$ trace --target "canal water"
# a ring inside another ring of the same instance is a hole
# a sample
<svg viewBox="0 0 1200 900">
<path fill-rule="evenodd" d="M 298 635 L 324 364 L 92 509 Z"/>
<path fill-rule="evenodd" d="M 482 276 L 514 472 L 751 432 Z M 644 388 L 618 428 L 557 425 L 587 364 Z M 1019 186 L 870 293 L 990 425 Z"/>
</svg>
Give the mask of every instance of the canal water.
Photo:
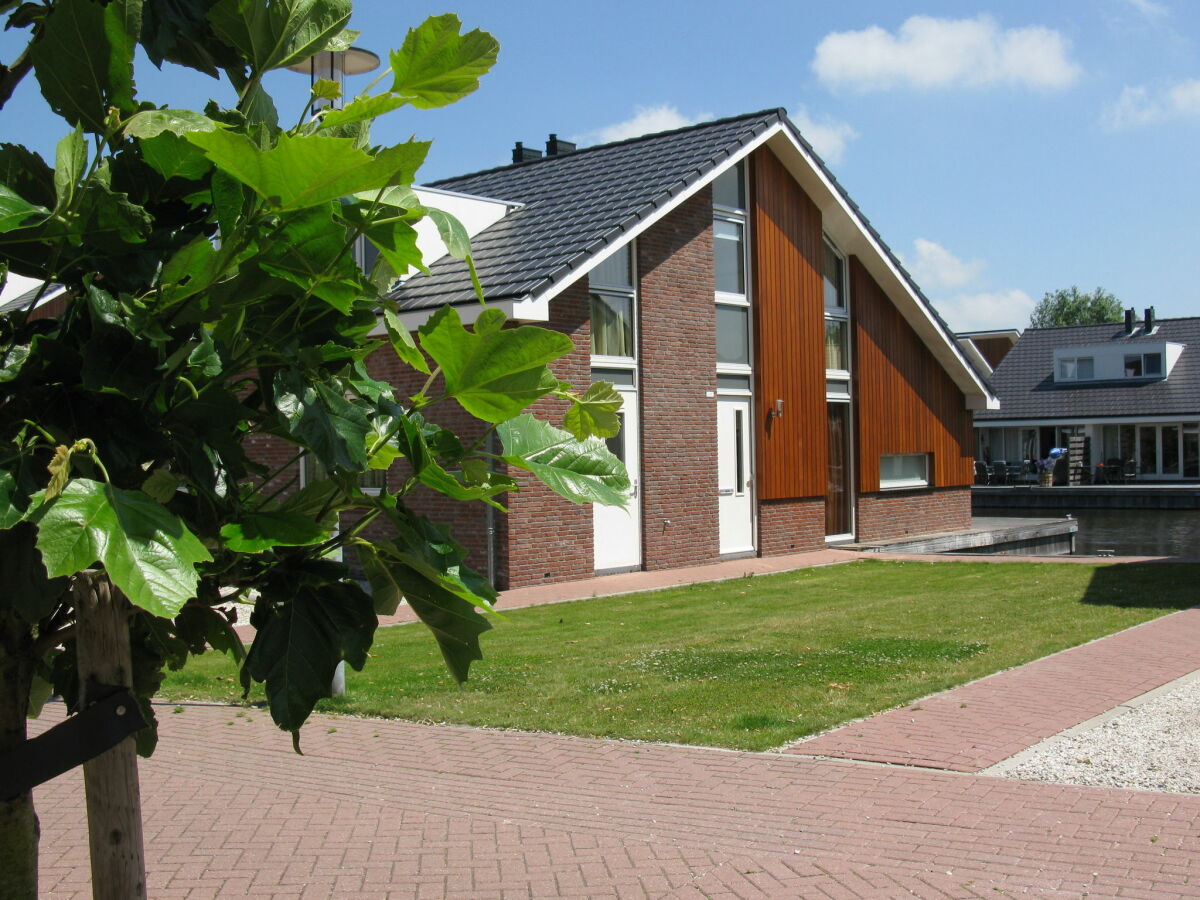
<svg viewBox="0 0 1200 900">
<path fill-rule="evenodd" d="M 1076 536 L 1076 555 L 1093 555 L 1099 550 L 1113 550 L 1117 555 L 1186 556 L 1200 559 L 1200 510 L 1180 510 L 1101 509 L 1097 510 L 1082 510 L 1072 515 L 1079 521 L 1079 531 Z"/>
</svg>

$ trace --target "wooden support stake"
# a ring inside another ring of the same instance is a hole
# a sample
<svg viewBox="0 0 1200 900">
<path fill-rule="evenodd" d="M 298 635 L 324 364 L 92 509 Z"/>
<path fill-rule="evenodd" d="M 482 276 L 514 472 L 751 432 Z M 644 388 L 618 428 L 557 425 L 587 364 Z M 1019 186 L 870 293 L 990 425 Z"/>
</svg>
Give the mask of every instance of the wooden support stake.
<svg viewBox="0 0 1200 900">
<path fill-rule="evenodd" d="M 130 737 L 83 765 L 88 820 L 93 900 L 145 900 L 146 884 L 140 797 L 134 737 Z M 73 588 L 77 618 L 76 640 L 82 704 L 87 705 L 89 682 L 132 687 L 132 660 L 127 617 L 129 605 L 103 572 L 83 572 L 76 576 Z"/>
</svg>

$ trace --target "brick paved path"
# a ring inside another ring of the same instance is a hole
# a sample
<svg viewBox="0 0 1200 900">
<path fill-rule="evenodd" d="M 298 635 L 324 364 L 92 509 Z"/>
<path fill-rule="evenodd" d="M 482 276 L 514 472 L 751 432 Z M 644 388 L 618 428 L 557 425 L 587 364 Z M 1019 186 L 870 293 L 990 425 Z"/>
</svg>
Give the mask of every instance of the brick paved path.
<svg viewBox="0 0 1200 900">
<path fill-rule="evenodd" d="M 190 705 L 179 715 L 161 706 L 162 738 L 158 752 L 141 767 L 151 897 L 480 898 L 638 897 L 671 898 L 1082 896 L 1171 897 L 1200 896 L 1200 797 L 1029 783 L 990 777 L 852 762 L 316 716 L 302 734 L 306 757 L 297 757 L 265 712 Z M 39 787 L 36 798 L 43 825 L 42 874 L 44 897 L 89 897 L 79 771 Z"/>
<path fill-rule="evenodd" d="M 1117 634 L 988 677 L 793 745 L 788 752 L 974 772 L 985 768 L 1059 732 L 1200 668 L 1200 609 L 1189 609 L 1145 623 Z"/>
</svg>

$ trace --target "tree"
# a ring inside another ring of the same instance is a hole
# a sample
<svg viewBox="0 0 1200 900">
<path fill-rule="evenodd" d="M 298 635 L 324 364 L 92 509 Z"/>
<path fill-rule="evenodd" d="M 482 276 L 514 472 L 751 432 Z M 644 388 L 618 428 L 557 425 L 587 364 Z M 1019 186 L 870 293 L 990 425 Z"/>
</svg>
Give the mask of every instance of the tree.
<svg viewBox="0 0 1200 900">
<path fill-rule="evenodd" d="M 1123 308 L 1120 300 L 1100 286 L 1088 293 L 1080 292 L 1076 285 L 1069 288 L 1047 292 L 1031 314 L 1030 327 L 1043 328 L 1106 323 L 1121 321 Z"/>
<path fill-rule="evenodd" d="M 495 593 L 443 528 L 410 510 L 405 498 L 419 484 L 461 501 L 500 505 L 500 495 L 517 487 L 510 471 L 524 469 L 575 502 L 623 503 L 629 480 L 601 438 L 616 433 L 619 395 L 603 382 L 577 396 L 548 367 L 573 348 L 567 336 L 532 326 L 511 327 L 499 310 L 486 308 L 469 330 L 450 307 L 435 314 L 414 339 L 401 325 L 387 292 L 397 275 L 422 267 L 413 224 L 431 217 L 451 251 L 471 264 L 466 233 L 449 215 L 423 207 L 410 187 L 430 145 L 414 139 L 388 148 L 370 144 L 372 120 L 397 109 L 442 107 L 472 91 L 497 56 L 495 39 L 444 14 L 412 29 L 376 83 L 339 109 L 306 106 L 296 125 L 286 129 L 262 83 L 264 73 L 349 44 L 350 0 L 39 0 L 0 0 L 10 27 L 29 29 L 29 47 L 0 72 L 0 106 L 30 71 L 49 106 L 66 121 L 53 166 L 23 146 L 0 143 L 0 280 L 10 271 L 41 280 L 44 288 L 30 307 L 5 314 L 0 325 L 0 566 L 0 758 L 26 741 L 25 720 L 54 691 L 77 713 L 90 699 L 91 638 L 107 626 L 116 647 L 107 679 L 124 678 L 150 726 L 135 735 L 139 753 L 152 753 L 156 738 L 150 701 L 167 669 L 213 647 L 238 659 L 243 686 L 264 682 L 273 720 L 296 736 L 341 661 L 362 668 L 378 621 L 404 598 L 432 631 L 454 678 L 466 679 Z M 211 101 L 203 111 L 156 107 L 136 99 L 133 62 L 138 45 L 155 65 L 179 65 L 231 81 L 238 99 L 229 109 Z M 37 828 L 30 791 L 0 802 L 0 897 L 36 895 Z M 366 358 L 388 352 L 429 378 L 423 391 L 406 399 L 367 373 Z M 426 416 L 441 403 L 456 403 L 483 422 L 484 438 L 467 444 Z M 395 463 L 407 473 L 399 489 L 373 496 L 359 489 L 362 474 Z M 525 412 L 548 394 L 570 403 L 562 430 Z M 257 635 L 246 653 L 232 630 L 238 602 L 250 600 Z M 271 468 L 254 457 L 253 445 L 266 437 L 292 448 L 290 462 Z M 372 589 L 366 592 L 331 551 L 353 549 Z M 352 250 L 362 236 L 380 250 L 371 272 L 359 271 Z M 128 884 L 93 884 L 98 896 L 145 896 L 136 874 Z M 307 454 L 326 475 L 296 490 L 296 461 Z M 389 522 L 395 538 L 368 544 L 359 534 L 376 518 Z M 336 98 L 338 85 L 319 80 L 309 101 Z M 53 315 L 43 296 L 53 283 L 66 287 Z M 89 785 L 90 826 L 107 840 L 116 826 L 98 827 Z M 137 803 L 133 776 L 122 800 Z M 369 336 L 382 320 L 386 341 Z"/>
</svg>

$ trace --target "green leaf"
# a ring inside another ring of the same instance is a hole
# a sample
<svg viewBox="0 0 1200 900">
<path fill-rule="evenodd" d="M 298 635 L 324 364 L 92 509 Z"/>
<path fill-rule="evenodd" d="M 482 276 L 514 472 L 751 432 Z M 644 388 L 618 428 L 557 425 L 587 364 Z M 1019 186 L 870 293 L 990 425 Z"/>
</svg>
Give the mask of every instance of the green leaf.
<svg viewBox="0 0 1200 900">
<path fill-rule="evenodd" d="M 311 481 L 296 493 L 290 495 L 278 505 L 279 510 L 289 513 L 307 517 L 326 530 L 332 529 L 337 523 L 337 512 L 344 504 L 344 493 L 338 484 L 331 479 L 326 478 L 318 481 Z"/>
<path fill-rule="evenodd" d="M 8 529 L 13 527 L 24 518 L 29 507 L 31 498 L 40 486 L 37 479 L 43 479 L 44 484 L 45 468 L 28 455 L 16 454 L 4 460 L 0 473 L 0 529 Z"/>
<path fill-rule="evenodd" d="M 561 430 L 528 414 L 498 425 L 497 432 L 504 446 L 503 460 L 510 465 L 528 471 L 561 496 L 578 504 L 593 502 L 614 506 L 626 506 L 630 481 L 623 465 L 608 449 L 603 440 L 594 437 L 581 441 Z"/>
<path fill-rule="evenodd" d="M 8 232 L 25 226 L 33 216 L 48 217 L 51 211 L 44 207 L 29 203 L 5 186 L 0 183 L 0 233 Z"/>
<path fill-rule="evenodd" d="M 331 109 L 322 116 L 320 128 L 330 129 L 361 121 L 371 121 L 380 116 L 409 103 L 408 98 L 385 93 L 375 96 L 356 99 L 339 109 Z"/>
<path fill-rule="evenodd" d="M 337 466 L 350 471 L 358 471 L 367 466 L 365 443 L 370 425 L 363 410 L 346 399 L 344 395 L 324 383 L 311 382 L 295 369 L 277 373 L 273 383 L 276 407 L 285 422 L 288 433 L 315 454 L 322 463 L 331 468 Z"/>
<path fill-rule="evenodd" d="M 281 585 L 267 588 L 252 620 L 258 630 L 244 665 L 253 680 L 265 682 L 272 717 L 280 728 L 294 732 L 302 726 L 318 700 L 330 696 L 332 679 L 337 662 L 344 660 L 358 671 L 364 666 L 377 623 L 371 598 L 355 584 L 336 582 L 313 586 L 294 587 Z"/>
<path fill-rule="evenodd" d="M 205 290 L 225 274 L 228 261 L 206 237 L 200 236 L 176 252 L 163 266 L 159 280 L 162 296 L 163 309 Z"/>
<path fill-rule="evenodd" d="M 56 150 L 56 163 L 54 173 L 54 178 L 56 193 L 56 211 L 61 211 L 69 205 L 78 184 L 83 177 L 87 165 L 88 153 L 81 126 L 77 126 L 72 132 L 59 141 Z"/>
<path fill-rule="evenodd" d="M 0 351 L 0 383 L 12 381 L 19 375 L 22 368 L 30 356 L 30 346 L 23 344 L 13 344 Z"/>
<path fill-rule="evenodd" d="M 210 132 L 216 130 L 218 124 L 206 115 L 190 110 L 165 108 L 148 110 L 137 113 L 128 120 L 124 129 L 126 136 L 142 140 L 155 137 L 165 132 L 181 136 L 193 132 Z"/>
<path fill-rule="evenodd" d="M 72 575 L 101 562 L 110 578 L 132 604 L 159 616 L 173 617 L 187 600 L 195 596 L 199 578 L 195 565 L 212 559 L 207 550 L 178 517 L 140 491 L 125 490 L 87 479 L 77 478 L 54 500 L 41 507 L 31 519 L 38 525 L 37 544 L 50 577 Z"/>
<path fill-rule="evenodd" d="M 108 107 L 115 107 L 124 112 L 134 111 L 133 59 L 136 37 L 139 31 L 141 0 L 113 0 L 106 4 L 88 0 L 57 0 L 45 21 L 40 39 L 32 43 L 31 52 L 35 73 L 43 94 L 52 109 L 73 125 L 81 125 L 90 132 L 104 134 Z"/>
<path fill-rule="evenodd" d="M 489 422 L 504 422 L 558 387 L 559 383 L 546 364 L 565 355 L 575 349 L 571 339 L 562 333 L 528 325 L 504 329 L 505 315 L 497 309 L 487 309 L 479 316 L 473 333 L 463 327 L 457 312 L 451 307 L 444 307 L 419 329 L 420 344 L 427 354 L 442 368 L 447 396 L 453 397 L 472 415 Z"/>
<path fill-rule="evenodd" d="M 382 309 L 385 328 L 392 346 L 398 358 L 402 361 L 423 374 L 430 375 L 430 368 L 424 356 L 420 351 L 410 331 L 403 324 L 396 313 L 386 305 Z"/>
<path fill-rule="evenodd" d="M 319 78 L 312 87 L 311 92 L 313 98 L 333 101 L 339 99 L 342 93 L 340 84 L 336 81 L 329 79 Z"/>
<path fill-rule="evenodd" d="M 357 281 L 359 270 L 346 246 L 347 238 L 345 228 L 334 220 L 332 213 L 333 204 L 325 202 L 294 217 L 282 231 L 281 239 L 274 242 L 259 262 L 262 269 L 270 274 L 298 285 L 345 314 L 350 312 L 355 302 L 362 294 Z"/>
<path fill-rule="evenodd" d="M 165 468 L 157 468 L 142 483 L 141 490 L 157 502 L 161 504 L 165 504 L 175 497 L 179 487 L 186 483 L 186 479 L 175 473 Z"/>
<path fill-rule="evenodd" d="M 360 192 L 374 190 L 401 183 L 411 183 L 429 148 L 429 143 L 412 141 L 381 150 L 373 156 L 356 147 L 352 139 L 316 135 L 294 136 L 282 134 L 275 148 L 263 151 L 244 135 L 225 131 L 187 133 L 188 140 L 203 149 L 215 165 L 251 188 L 276 209 L 285 210 L 314 206 Z"/>
<path fill-rule="evenodd" d="M 240 52 L 250 61 L 252 69 L 262 71 L 288 66 L 307 59 L 325 48 L 340 35 L 350 18 L 351 6 L 349 0 L 274 0 L 266 4 L 259 0 L 218 0 L 208 16 L 216 35 Z"/>
<path fill-rule="evenodd" d="M 175 626 L 177 635 L 187 643 L 192 653 L 203 653 L 208 646 L 232 657 L 236 661 L 240 662 L 246 655 L 242 642 L 229 619 L 219 610 L 198 604 L 186 604 L 175 619 Z"/>
<path fill-rule="evenodd" d="M 470 251 L 469 237 L 464 226 L 453 216 L 439 209 L 426 207 L 425 212 L 438 229 L 439 234 L 450 255 L 466 262 L 474 291 L 480 302 L 484 302 L 484 293 Z"/>
<path fill-rule="evenodd" d="M 481 76 L 487 73 L 495 62 L 499 47 L 495 38 L 483 31 L 475 30 L 459 36 L 460 21 L 454 13 L 428 18 L 420 27 L 409 30 L 401 48 L 390 53 L 390 63 L 394 78 L 391 89 L 393 93 L 410 98 L 413 105 L 423 109 L 445 106 L 476 90 Z"/>
<path fill-rule="evenodd" d="M 354 542 L 359 561 L 370 587 L 374 610 L 378 616 L 390 616 L 396 613 L 404 597 L 402 589 L 393 576 L 388 566 L 384 563 L 374 545 L 364 539 Z"/>
<path fill-rule="evenodd" d="M 330 530 L 307 516 L 277 510 L 245 514 L 239 521 L 223 525 L 220 532 L 227 548 L 236 552 L 258 553 L 275 546 L 307 546 L 319 543 L 329 538 Z"/>
<path fill-rule="evenodd" d="M 591 436 L 610 437 L 617 435 L 620 429 L 620 419 L 617 413 L 623 402 L 622 396 L 609 382 L 593 382 L 581 397 L 573 398 L 573 405 L 563 417 L 564 428 L 580 441 Z"/>
<path fill-rule="evenodd" d="M 165 131 L 156 137 L 140 139 L 143 160 L 166 179 L 177 177 L 193 180 L 199 180 L 214 167 L 203 151 L 179 135 Z"/>
</svg>

